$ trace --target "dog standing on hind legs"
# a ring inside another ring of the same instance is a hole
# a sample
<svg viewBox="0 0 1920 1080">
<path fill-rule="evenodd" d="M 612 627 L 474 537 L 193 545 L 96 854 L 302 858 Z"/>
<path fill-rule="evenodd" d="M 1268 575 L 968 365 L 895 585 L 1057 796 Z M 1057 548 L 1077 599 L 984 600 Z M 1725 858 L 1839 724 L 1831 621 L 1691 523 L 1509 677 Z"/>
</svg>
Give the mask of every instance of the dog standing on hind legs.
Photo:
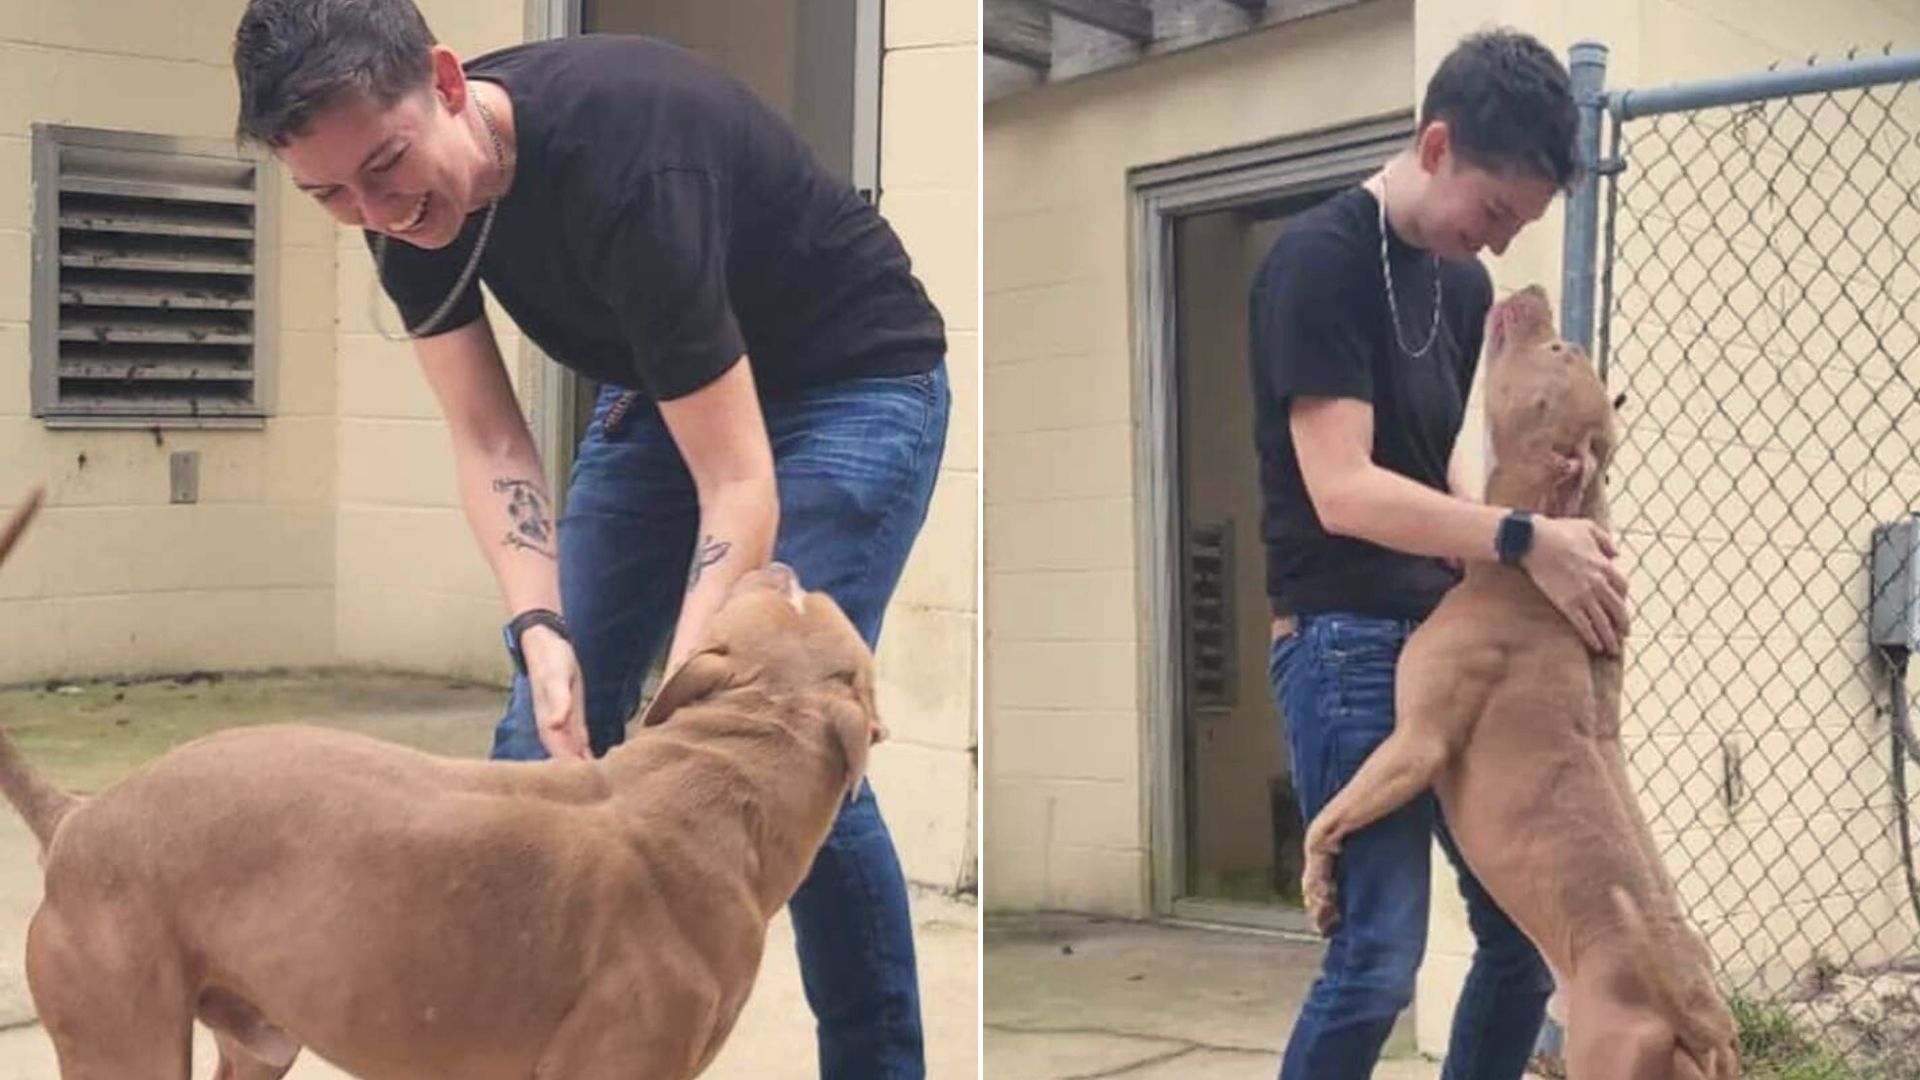
<svg viewBox="0 0 1920 1080">
<path fill-rule="evenodd" d="M 1619 741 L 1621 660 L 1590 654 L 1574 629 L 1519 568 L 1477 563 L 1408 640 L 1396 669 L 1396 728 L 1308 827 L 1303 890 L 1309 914 L 1323 934 L 1337 921 L 1335 861 L 1344 839 L 1432 788 L 1464 858 L 1491 895 L 1539 949 L 1568 995 L 1567 1069 L 1570 1080 L 1734 1080 L 1740 1074 L 1733 1018 L 1714 985 L 1710 957 L 1685 919 L 1628 781 Z M 1607 520 L 1603 475 L 1615 441 L 1612 406 L 1584 351 L 1555 337 L 1546 295 L 1537 286 L 1508 298 L 1489 313 L 1485 404 L 1495 463 L 1487 488 L 1487 501 L 1544 514 Z"/>
<path fill-rule="evenodd" d="M 227 730 L 181 746 L 84 801 L 60 791 L 32 770 L 0 733 L 0 788 L 41 841 L 46 887 L 27 937 L 27 979 L 65 1080 L 188 1080 L 194 1018 L 212 1029 L 221 1055 L 216 1080 L 280 1080 L 304 1046 L 365 1080 L 688 1080 L 713 1061 L 753 987 L 769 920 L 796 890 L 885 730 L 874 709 L 871 653 L 844 614 L 825 594 L 804 592 L 791 570 L 777 564 L 740 577 L 710 625 L 706 641 L 655 696 L 634 736 L 597 761 L 491 762 L 442 759 L 364 736 L 288 724 Z M 0 529 L 0 556 L 18 536 L 38 497 Z"/>
</svg>

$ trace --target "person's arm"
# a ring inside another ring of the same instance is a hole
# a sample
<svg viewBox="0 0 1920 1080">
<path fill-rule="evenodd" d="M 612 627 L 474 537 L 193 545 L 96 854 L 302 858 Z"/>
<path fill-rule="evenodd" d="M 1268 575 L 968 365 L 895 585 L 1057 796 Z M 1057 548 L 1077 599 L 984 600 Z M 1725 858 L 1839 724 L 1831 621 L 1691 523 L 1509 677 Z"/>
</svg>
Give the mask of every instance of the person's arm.
<svg viewBox="0 0 1920 1080">
<path fill-rule="evenodd" d="M 733 582 L 747 571 L 766 564 L 773 555 L 779 516 L 773 459 L 744 334 L 733 309 L 729 273 L 732 202 L 725 163 L 707 168 L 691 166 L 659 169 L 638 179 L 610 217 L 597 271 L 633 352 L 635 384 L 652 398 L 691 475 L 699 503 L 699 521 L 678 622 L 668 656 L 669 674 L 703 643 L 708 625 Z"/>
<path fill-rule="evenodd" d="M 1430 488 L 1375 464 L 1371 458 L 1375 412 L 1369 402 L 1345 398 L 1299 397 L 1289 404 L 1289 425 L 1308 496 L 1325 530 L 1416 555 L 1464 561 L 1491 561 L 1497 558 L 1494 537 L 1507 508 L 1478 504 Z M 1624 579 L 1611 564 L 1615 549 L 1606 531 L 1589 520 L 1536 518 L 1533 546 L 1521 565 L 1594 651 L 1616 654 L 1627 626 Z"/>
<path fill-rule="evenodd" d="M 514 394 L 493 332 L 484 315 L 455 330 L 415 341 L 415 350 L 428 383 L 438 399 L 451 436 L 461 502 L 471 528 L 497 580 L 511 616 L 537 607 L 560 612 L 556 521 L 537 451 Z M 546 626 L 533 626 L 521 637 L 539 739 L 554 758 L 589 758 L 578 661 L 570 644 Z"/>
<path fill-rule="evenodd" d="M 692 475 L 699 503 L 699 526 L 681 611 L 668 658 L 669 674 L 704 640 L 706 627 L 734 581 L 744 573 L 771 561 L 780 515 L 772 454 L 750 366 L 744 355 L 718 378 L 686 396 L 659 403 L 661 415 Z"/>
</svg>

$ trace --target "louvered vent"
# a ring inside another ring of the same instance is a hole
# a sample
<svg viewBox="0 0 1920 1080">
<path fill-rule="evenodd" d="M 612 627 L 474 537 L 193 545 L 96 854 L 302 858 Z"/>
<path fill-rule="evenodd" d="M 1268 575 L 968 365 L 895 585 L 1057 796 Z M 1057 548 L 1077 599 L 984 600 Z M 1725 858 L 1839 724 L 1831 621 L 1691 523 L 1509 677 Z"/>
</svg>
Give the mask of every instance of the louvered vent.
<svg viewBox="0 0 1920 1080">
<path fill-rule="evenodd" d="M 1230 707 L 1235 705 L 1237 684 L 1233 630 L 1232 543 L 1232 522 L 1228 521 L 1192 527 L 1188 545 L 1188 651 L 1193 705 L 1199 707 Z"/>
<path fill-rule="evenodd" d="M 36 171 L 35 412 L 52 423 L 100 424 L 153 423 L 257 423 L 265 414 L 265 340 L 270 340 L 264 292 L 260 162 L 209 142 L 39 125 L 34 130 Z"/>
</svg>

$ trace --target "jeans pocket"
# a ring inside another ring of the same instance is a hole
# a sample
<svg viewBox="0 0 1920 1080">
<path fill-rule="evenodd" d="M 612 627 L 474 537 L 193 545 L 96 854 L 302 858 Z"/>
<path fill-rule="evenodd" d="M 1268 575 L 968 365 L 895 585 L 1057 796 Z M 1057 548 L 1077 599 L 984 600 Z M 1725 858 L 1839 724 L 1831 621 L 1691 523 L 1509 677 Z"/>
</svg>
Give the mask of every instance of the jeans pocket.
<svg viewBox="0 0 1920 1080">
<path fill-rule="evenodd" d="M 1329 768 L 1343 783 L 1393 730 L 1395 707 L 1395 671 L 1406 634 L 1403 625 L 1394 621 L 1342 616 L 1327 621 L 1322 628 L 1324 654 L 1327 658 L 1325 682 Z"/>
<path fill-rule="evenodd" d="M 1401 623 L 1395 620 L 1344 614 L 1326 616 L 1318 620 L 1316 628 L 1320 633 L 1323 651 L 1332 662 L 1351 666 L 1389 666 L 1395 661 L 1406 637 Z"/>
<path fill-rule="evenodd" d="M 921 474 L 935 469 L 944 438 L 944 405 L 909 376 L 853 380 L 824 387 L 768 408 L 768 423 L 777 469 L 782 477 L 817 477 L 849 486 L 863 504 L 877 498 L 883 504 L 904 487 L 912 487 Z"/>
<path fill-rule="evenodd" d="M 1302 634 L 1297 630 L 1273 641 L 1270 650 L 1268 671 L 1270 688 L 1275 702 L 1283 708 L 1293 666 L 1299 654 Z"/>
</svg>

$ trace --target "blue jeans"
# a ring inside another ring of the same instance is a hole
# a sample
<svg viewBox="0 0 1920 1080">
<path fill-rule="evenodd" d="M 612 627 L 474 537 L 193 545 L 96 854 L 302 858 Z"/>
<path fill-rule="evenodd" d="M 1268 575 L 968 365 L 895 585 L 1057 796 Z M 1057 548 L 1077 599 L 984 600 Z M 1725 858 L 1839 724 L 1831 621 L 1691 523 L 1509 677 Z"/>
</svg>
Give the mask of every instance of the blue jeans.
<svg viewBox="0 0 1920 1080">
<path fill-rule="evenodd" d="M 944 449 L 950 397 L 943 365 L 923 375 L 851 380 L 761 401 L 775 462 L 781 514 L 774 558 L 791 565 L 806 588 L 831 594 L 872 647 L 879 638 L 883 614 L 924 518 Z M 589 736 L 596 755 L 620 743 L 637 707 L 647 671 L 675 627 L 696 537 L 698 504 L 691 478 L 655 406 L 610 387 L 602 392 L 572 471 L 558 538 L 561 597 L 582 669 Z M 923 1044 L 911 918 L 903 873 L 871 787 L 865 784 L 843 811 L 790 905 L 803 984 L 818 1023 L 819 1073 L 826 1080 L 885 1080 L 924 1077 Z M 517 677 L 495 737 L 494 759 L 541 759 L 527 681 Z"/>
<path fill-rule="evenodd" d="M 1321 972 L 1300 1010 L 1280 1069 L 1282 1080 L 1339 1080 L 1369 1077 L 1397 1016 L 1413 999 L 1415 976 L 1425 948 L 1428 915 L 1430 838 L 1436 837 L 1455 868 L 1477 947 L 1456 1011 L 1442 1080 L 1515 1080 L 1522 1075 L 1553 987 L 1551 975 L 1530 942 L 1499 909 L 1462 860 L 1430 792 L 1346 839 L 1335 868 L 1340 921 L 1326 949 Z M 1270 659 L 1270 681 L 1284 720 L 1303 819 L 1310 822 L 1394 727 L 1394 669 L 1414 622 L 1334 613 L 1301 617 L 1298 631 L 1275 642 Z"/>
</svg>

